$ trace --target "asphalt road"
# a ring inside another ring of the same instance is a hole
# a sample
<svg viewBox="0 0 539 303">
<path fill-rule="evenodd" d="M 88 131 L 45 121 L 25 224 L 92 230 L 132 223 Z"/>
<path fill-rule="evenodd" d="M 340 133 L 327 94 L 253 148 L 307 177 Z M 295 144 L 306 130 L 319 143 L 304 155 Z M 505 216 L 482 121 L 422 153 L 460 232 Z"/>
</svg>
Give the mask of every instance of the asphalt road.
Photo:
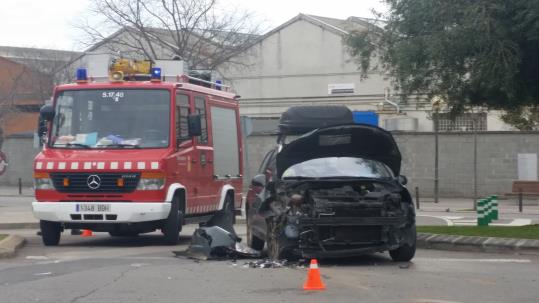
<svg viewBox="0 0 539 303">
<path fill-rule="evenodd" d="M 322 292 L 306 292 L 301 289 L 308 269 L 300 267 L 288 267 L 271 269 L 249 268 L 244 265 L 248 260 L 195 262 L 189 259 L 175 257 L 173 251 L 184 251 L 190 240 L 189 236 L 182 237 L 181 244 L 176 246 L 163 246 L 158 233 L 140 236 L 136 238 L 112 238 L 103 233 L 98 233 L 92 238 L 64 235 L 59 247 L 44 247 L 34 231 L 23 230 L 14 232 L 27 236 L 28 242 L 15 259 L 0 259 L 0 302 L 154 302 L 345 302 L 537 302 L 539 297 L 539 257 L 419 250 L 412 263 L 393 263 L 387 254 L 377 254 L 342 260 L 321 260 L 320 267 L 327 290 Z M 190 235 L 195 226 L 188 226 L 183 234 Z M 240 234 L 245 231 L 243 225 L 237 227 Z"/>
</svg>

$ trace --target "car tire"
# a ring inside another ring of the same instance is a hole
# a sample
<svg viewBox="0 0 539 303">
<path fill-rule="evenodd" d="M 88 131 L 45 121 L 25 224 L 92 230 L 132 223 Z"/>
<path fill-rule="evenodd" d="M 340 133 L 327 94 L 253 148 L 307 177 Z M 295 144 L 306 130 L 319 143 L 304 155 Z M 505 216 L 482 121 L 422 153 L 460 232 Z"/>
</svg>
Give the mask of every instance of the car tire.
<svg viewBox="0 0 539 303">
<path fill-rule="evenodd" d="M 250 224 L 249 215 L 248 211 L 246 209 L 246 224 L 247 236 L 246 234 L 247 241 L 247 245 L 252 248 L 256 250 L 260 251 L 264 248 L 265 242 L 265 241 L 253 235 Z"/>
<path fill-rule="evenodd" d="M 401 246 L 396 249 L 388 251 L 392 259 L 397 262 L 405 262 L 409 261 L 414 257 L 416 249 L 416 237 L 417 239 L 416 225 L 412 222 L 409 227 L 404 231 L 402 236 L 405 241 Z"/>
<path fill-rule="evenodd" d="M 180 198 L 176 195 L 171 203 L 171 208 L 169 214 L 167 218 L 164 222 L 162 230 L 166 244 L 170 245 L 174 245 L 178 244 L 179 240 L 179 234 L 182 228 L 183 218 L 183 210 L 180 210 Z"/>
<path fill-rule="evenodd" d="M 394 250 L 390 250 L 389 253 L 393 261 L 398 262 L 407 262 L 411 260 L 414 257 L 416 249 L 416 245 L 415 244 L 413 245 L 405 244 Z"/>
<path fill-rule="evenodd" d="M 61 235 L 62 228 L 60 223 L 56 222 L 41 220 L 40 221 L 40 225 L 42 240 L 45 246 L 57 246 L 59 243 Z"/>
</svg>

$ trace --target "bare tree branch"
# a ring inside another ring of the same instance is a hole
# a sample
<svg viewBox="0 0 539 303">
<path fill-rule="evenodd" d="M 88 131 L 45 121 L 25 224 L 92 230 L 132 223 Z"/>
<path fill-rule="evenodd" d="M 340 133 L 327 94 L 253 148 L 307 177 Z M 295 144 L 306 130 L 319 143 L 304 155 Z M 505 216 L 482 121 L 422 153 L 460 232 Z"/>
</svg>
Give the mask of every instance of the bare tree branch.
<svg viewBox="0 0 539 303">
<path fill-rule="evenodd" d="M 92 11 L 101 21 L 82 22 L 77 26 L 85 35 L 84 45 L 94 45 L 99 41 L 107 41 L 93 48 L 100 47 L 107 48 L 111 51 L 135 52 L 152 60 L 159 59 L 169 59 L 176 56 L 188 62 L 195 69 L 212 69 L 221 63 L 228 62 L 229 58 L 247 48 L 257 37 L 261 31 L 261 25 L 254 21 L 252 14 L 236 10 L 227 10 L 219 7 L 217 0 L 91 0 L 93 7 Z M 120 33 L 107 40 L 112 32 Z"/>
</svg>

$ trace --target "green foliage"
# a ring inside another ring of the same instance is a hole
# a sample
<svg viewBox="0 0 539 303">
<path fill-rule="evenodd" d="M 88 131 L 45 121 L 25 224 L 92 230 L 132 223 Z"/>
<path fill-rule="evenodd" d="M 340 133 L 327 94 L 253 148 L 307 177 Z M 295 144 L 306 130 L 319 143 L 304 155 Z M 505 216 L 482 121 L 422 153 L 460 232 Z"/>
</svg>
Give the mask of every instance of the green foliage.
<svg viewBox="0 0 539 303">
<path fill-rule="evenodd" d="M 527 107 L 517 107 L 513 109 L 508 109 L 504 115 L 500 118 L 506 123 L 512 125 L 520 130 L 527 130 L 525 131 L 537 130 L 539 126 L 539 106 L 531 106 Z"/>
<path fill-rule="evenodd" d="M 454 112 L 461 112 L 467 106 L 485 106 L 498 109 L 508 109 L 539 104 L 539 0 L 384 0 L 389 8 L 388 14 L 382 17 L 388 21 L 383 31 L 355 32 L 346 41 L 353 56 L 357 58 L 361 71 L 365 74 L 376 60 L 381 68 L 394 76 L 396 88 L 406 96 L 423 93 L 429 97 L 439 96 L 443 98 Z"/>
</svg>

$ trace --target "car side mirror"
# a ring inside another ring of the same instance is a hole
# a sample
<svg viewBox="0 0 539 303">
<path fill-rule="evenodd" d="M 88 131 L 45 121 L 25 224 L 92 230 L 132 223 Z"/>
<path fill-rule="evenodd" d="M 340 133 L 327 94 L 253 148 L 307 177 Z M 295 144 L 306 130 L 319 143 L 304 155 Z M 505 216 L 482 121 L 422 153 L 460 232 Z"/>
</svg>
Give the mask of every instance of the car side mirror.
<svg viewBox="0 0 539 303">
<path fill-rule="evenodd" d="M 254 186 L 262 187 L 266 186 L 266 176 L 263 174 L 259 174 L 255 176 L 254 177 L 251 182 L 251 185 Z"/>
<path fill-rule="evenodd" d="M 199 114 L 189 114 L 188 117 L 188 132 L 190 137 L 194 137 L 199 136 L 202 134 L 201 123 L 201 118 Z"/>
<path fill-rule="evenodd" d="M 409 182 L 408 181 L 407 177 L 403 175 L 399 175 L 397 178 L 397 180 L 398 180 L 400 184 L 405 185 Z"/>
<path fill-rule="evenodd" d="M 55 115 L 54 107 L 51 105 L 45 105 L 40 108 L 40 118 L 44 120 L 45 121 L 52 121 Z"/>
</svg>

